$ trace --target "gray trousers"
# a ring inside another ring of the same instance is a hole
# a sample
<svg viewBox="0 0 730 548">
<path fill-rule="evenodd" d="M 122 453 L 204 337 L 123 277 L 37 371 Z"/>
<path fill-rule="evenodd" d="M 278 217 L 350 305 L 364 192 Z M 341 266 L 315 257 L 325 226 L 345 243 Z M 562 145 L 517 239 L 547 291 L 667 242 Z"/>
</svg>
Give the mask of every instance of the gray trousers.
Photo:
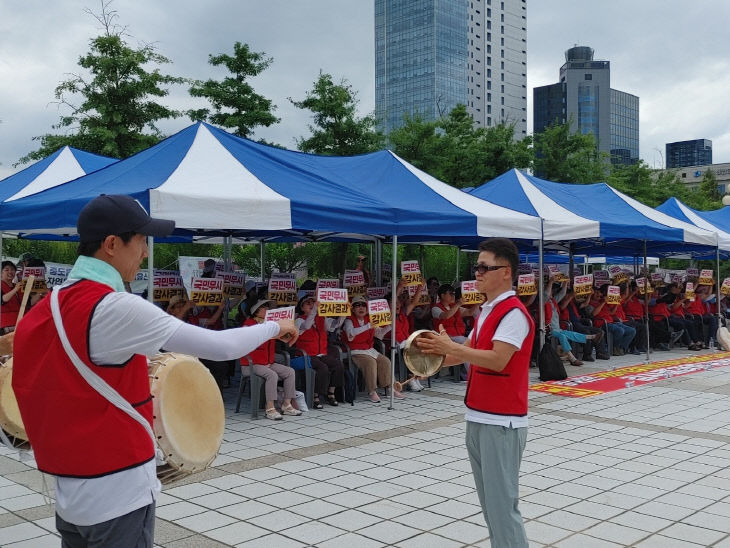
<svg viewBox="0 0 730 548">
<path fill-rule="evenodd" d="M 528 548 L 528 543 L 522 517 L 518 508 L 519 494 L 519 472 L 521 461 L 527 438 L 527 428 L 512 428 L 466 421 L 466 446 L 471 465 L 477 492 L 490 535 L 491 546 L 495 548 Z"/>
<path fill-rule="evenodd" d="M 155 502 L 126 514 L 101 523 L 89 526 L 79 526 L 66 522 L 56 513 L 56 526 L 62 540 L 62 548 L 152 548 L 153 544 L 155 519 Z"/>
</svg>

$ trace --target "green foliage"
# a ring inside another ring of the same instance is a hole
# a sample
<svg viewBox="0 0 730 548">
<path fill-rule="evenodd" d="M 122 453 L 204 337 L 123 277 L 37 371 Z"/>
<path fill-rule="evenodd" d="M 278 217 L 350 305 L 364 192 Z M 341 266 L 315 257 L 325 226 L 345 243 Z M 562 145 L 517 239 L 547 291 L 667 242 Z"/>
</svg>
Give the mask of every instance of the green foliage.
<svg viewBox="0 0 730 548">
<path fill-rule="evenodd" d="M 233 128 L 236 135 L 243 137 L 251 137 L 254 127 L 263 126 L 268 127 L 280 121 L 272 112 L 276 108 L 269 99 L 255 92 L 247 80 L 258 75 L 271 65 L 273 59 L 265 57 L 264 52 L 252 52 L 247 44 L 235 42 L 233 55 L 223 54 L 209 56 L 209 64 L 216 67 L 223 65 L 232 74 L 219 81 L 209 79 L 205 82 L 196 81 L 189 91 L 191 96 L 207 98 L 213 108 L 213 113 L 206 109 L 188 111 L 188 115 L 194 120 L 206 120 L 223 127 Z"/>
<path fill-rule="evenodd" d="M 66 242 L 14 239 L 4 238 L 2 252 L 3 257 L 12 257 L 17 258 L 24 253 L 29 252 L 46 262 L 55 262 L 65 264 L 73 264 L 77 256 L 76 251 L 78 244 L 73 242 Z"/>
<path fill-rule="evenodd" d="M 722 196 L 718 190 L 717 180 L 712 170 L 708 168 L 705 172 L 702 180 L 699 186 L 699 193 L 715 206 L 713 208 L 723 207 L 721 202 Z"/>
<path fill-rule="evenodd" d="M 514 141 L 514 124 L 500 124 L 489 128 L 474 127 L 473 122 L 464 105 L 458 105 L 445 117 L 436 121 L 426 121 L 418 117 L 405 116 L 403 126 L 390 132 L 389 139 L 395 153 L 441 180 L 459 188 L 479 185 L 513 168 L 526 169 L 532 165 L 531 137 Z"/>
<path fill-rule="evenodd" d="M 562 124 L 555 123 L 547 127 L 542 132 L 534 134 L 534 172 L 540 177 L 551 181 L 573 183 L 593 183 L 605 180 L 609 172 L 610 165 L 607 156 L 598 151 L 593 133 L 584 134 L 572 132 L 571 127 L 572 120 Z"/>
<path fill-rule="evenodd" d="M 62 134 L 50 134 L 34 137 L 41 144 L 40 148 L 21 158 L 19 164 L 44 158 L 62 146 L 69 145 L 91 152 L 118 158 L 126 158 L 157 143 L 162 137 L 155 124 L 160 120 L 177 117 L 181 113 L 160 104 L 157 100 L 169 94 L 164 85 L 185 83 L 183 78 L 162 74 L 158 67 L 148 71 L 145 66 L 167 64 L 169 60 L 156 52 L 152 45 L 143 45 L 136 49 L 129 46 L 124 39 L 125 31 L 114 23 L 118 13 L 109 9 L 110 2 L 103 2 L 101 14 L 94 15 L 104 28 L 104 34 L 90 40 L 90 51 L 77 62 L 90 76 L 74 74 L 56 87 L 55 96 L 61 106 L 70 109 L 52 129 L 68 131 Z M 80 98 L 80 105 L 72 104 L 73 98 Z"/>
<path fill-rule="evenodd" d="M 371 115 L 360 117 L 356 116 L 357 95 L 350 84 L 344 79 L 338 84 L 334 83 L 331 74 L 320 72 L 318 79 L 314 82 L 313 89 L 307 93 L 304 100 L 298 101 L 288 98 L 296 107 L 310 110 L 313 114 L 314 123 L 308 126 L 312 134 L 309 138 L 297 139 L 298 149 L 304 152 L 341 156 L 361 154 L 376 151 L 384 148 L 385 142 L 384 136 L 375 129 L 375 118 Z"/>
</svg>

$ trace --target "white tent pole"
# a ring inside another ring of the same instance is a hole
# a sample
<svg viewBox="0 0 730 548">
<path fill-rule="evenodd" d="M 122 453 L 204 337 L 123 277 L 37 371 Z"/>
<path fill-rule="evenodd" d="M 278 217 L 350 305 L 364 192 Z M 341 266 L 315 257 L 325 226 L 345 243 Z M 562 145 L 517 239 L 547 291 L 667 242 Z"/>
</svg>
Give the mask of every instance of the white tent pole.
<svg viewBox="0 0 730 548">
<path fill-rule="evenodd" d="M 457 284 L 459 283 L 460 279 L 460 249 L 458 245 L 456 247 L 456 265 L 455 280 Z"/>
<path fill-rule="evenodd" d="M 650 296 L 648 292 L 649 283 L 650 279 L 648 271 L 647 260 L 647 241 L 644 239 L 643 246 L 643 269 L 645 281 L 645 291 L 644 295 L 645 309 L 645 323 L 646 363 L 650 363 L 650 335 L 649 326 L 648 303 Z"/>
<path fill-rule="evenodd" d="M 722 325 L 720 322 L 721 317 L 720 296 L 721 298 L 720 287 L 720 262 L 719 239 L 719 235 L 716 234 L 718 241 L 716 248 L 716 297 L 717 307 L 718 325 Z M 710 336 L 716 339 L 717 337 L 717 333 L 715 333 Z M 715 344 L 717 345 L 717 340 L 715 340 Z"/>
<path fill-rule="evenodd" d="M 148 280 L 148 301 L 152 303 L 154 302 L 154 237 L 148 236 Z"/>
<path fill-rule="evenodd" d="M 396 333 L 396 317 L 398 298 L 396 291 L 397 284 L 395 280 L 397 271 L 396 269 L 397 259 L 397 236 L 393 234 L 392 245 L 392 262 L 391 285 L 391 314 L 392 318 L 391 329 L 391 376 L 389 409 L 393 410 L 394 396 L 395 368 L 395 358 L 397 350 Z"/>
<path fill-rule="evenodd" d="M 260 270 L 261 282 L 265 281 L 265 269 L 264 265 L 265 255 L 265 243 L 263 239 L 260 242 Z"/>
<path fill-rule="evenodd" d="M 232 235 L 228 235 L 224 237 L 224 263 L 226 272 L 232 270 Z"/>
<path fill-rule="evenodd" d="M 539 291 L 539 325 L 540 348 L 541 350 L 545 343 L 545 328 L 544 305 L 544 268 L 543 259 L 544 251 L 543 247 L 544 241 L 544 221 L 541 217 L 540 221 L 541 223 L 541 237 L 539 243 L 539 281 L 538 285 Z"/>
<path fill-rule="evenodd" d="M 375 240 L 375 266 L 376 286 L 380 287 L 383 285 L 382 282 L 382 242 L 379 238 Z"/>
</svg>

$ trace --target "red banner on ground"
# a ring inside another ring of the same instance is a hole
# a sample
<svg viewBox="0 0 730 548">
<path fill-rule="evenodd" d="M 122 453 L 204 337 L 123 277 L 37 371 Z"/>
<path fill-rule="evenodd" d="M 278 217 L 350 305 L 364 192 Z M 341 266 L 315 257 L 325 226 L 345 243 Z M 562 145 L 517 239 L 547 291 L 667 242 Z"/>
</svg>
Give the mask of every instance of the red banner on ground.
<svg viewBox="0 0 730 548">
<path fill-rule="evenodd" d="M 663 361 L 624 367 L 612 370 L 571 377 L 561 381 L 550 381 L 538 383 L 530 386 L 531 390 L 569 397 L 589 397 L 625 388 L 646 384 L 657 381 L 707 370 L 718 367 L 730 366 L 730 351 L 708 355 L 703 355 Z"/>
</svg>

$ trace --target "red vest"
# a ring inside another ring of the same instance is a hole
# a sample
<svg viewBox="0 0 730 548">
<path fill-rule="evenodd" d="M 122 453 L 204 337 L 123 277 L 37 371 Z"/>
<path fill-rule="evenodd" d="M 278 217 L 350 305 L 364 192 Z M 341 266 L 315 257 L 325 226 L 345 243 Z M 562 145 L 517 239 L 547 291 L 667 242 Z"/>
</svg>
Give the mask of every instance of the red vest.
<svg viewBox="0 0 730 548">
<path fill-rule="evenodd" d="M 529 332 L 520 349 L 515 352 L 503 370 L 498 372 L 474 365 L 469 368 L 465 398 L 465 403 L 468 408 L 477 411 L 500 415 L 523 416 L 527 415 L 529 370 L 534 334 L 534 323 L 528 312 L 520 300 L 515 296 L 511 296 L 497 304 L 478 329 L 478 335 L 472 330 L 471 347 L 482 350 L 491 350 L 493 346 L 493 337 L 503 317 L 512 310 L 519 309 L 527 318 L 529 325 Z"/>
<path fill-rule="evenodd" d="M 644 303 L 640 301 L 634 296 L 625 302 L 623 304 L 625 314 L 633 319 L 640 319 L 644 317 Z"/>
<path fill-rule="evenodd" d="M 626 315 L 623 306 L 620 304 L 616 306 L 616 307 L 614 315 L 614 318 L 619 320 L 623 322 L 627 320 Z"/>
<path fill-rule="evenodd" d="M 269 365 L 275 362 L 275 339 L 270 339 L 248 354 L 251 359 L 252 363 L 258 365 Z M 252 318 L 247 318 L 242 325 L 245 326 L 257 325 L 257 322 Z"/>
<path fill-rule="evenodd" d="M 15 326 L 19 312 L 22 300 L 20 296 L 21 292 L 17 292 L 7 303 L 2 303 L 1 314 L 1 322 L 0 327 L 10 327 Z M 3 295 L 14 289 L 4 281 L 1 282 L 2 292 Z"/>
<path fill-rule="evenodd" d="M 694 301 L 689 302 L 686 310 L 688 313 L 702 316 L 708 313 L 707 310 L 706 305 L 699 296 L 696 296 Z"/>
<path fill-rule="evenodd" d="M 613 317 L 609 311 L 609 307 L 613 305 L 604 304 L 598 314 L 594 314 L 593 318 L 593 322 L 594 326 L 599 327 L 603 326 L 605 322 L 606 323 L 613 323 Z M 591 301 L 590 306 L 596 307 L 602 304 L 598 301 Z"/>
<path fill-rule="evenodd" d="M 192 325 L 201 326 L 201 320 L 210 320 L 214 314 L 207 307 L 203 307 L 205 308 L 200 309 L 197 315 L 190 314 L 187 321 Z M 222 330 L 223 326 L 221 316 L 213 324 L 202 322 L 206 324 L 205 328 L 213 330 Z"/>
<path fill-rule="evenodd" d="M 682 306 L 674 306 L 674 304 L 678 303 L 681 299 L 682 298 L 678 295 L 675 299 L 675 301 L 670 309 L 670 314 L 673 315 L 684 318 L 684 307 Z"/>
<path fill-rule="evenodd" d="M 81 377 L 67 356 L 58 337 L 50 309 L 50 298 L 46 297 L 30 310 L 19 323 L 14 342 L 14 367 L 12 384 L 28 436 L 34 451 L 39 470 L 58 476 L 86 478 L 102 476 L 140 465 L 154 458 L 154 445 L 142 426 L 99 394 Z M 59 301 L 63 323 L 71 345 L 83 362 L 112 387 L 152 424 L 153 408 L 146 357 L 137 354 L 124 364 L 97 366 L 89 357 L 89 325 L 95 308 L 102 298 L 113 291 L 107 285 L 84 279 L 60 291 Z"/>
<path fill-rule="evenodd" d="M 310 356 L 315 356 L 323 354 L 326 355 L 328 350 L 327 331 L 325 325 L 325 318 L 318 315 L 314 319 L 314 323 L 312 327 L 300 334 L 299 337 L 295 343 L 295 347 L 304 351 Z"/>
<path fill-rule="evenodd" d="M 409 317 L 402 313 L 396 314 L 395 327 L 396 325 L 396 342 L 400 343 L 404 341 L 408 338 L 410 334 L 411 328 Z"/>
<path fill-rule="evenodd" d="M 351 341 L 348 338 L 344 330 L 341 332 L 341 336 L 344 342 L 348 345 L 351 350 L 367 350 L 373 347 L 374 339 L 374 330 L 371 328 L 358 335 Z M 369 317 L 367 314 L 361 324 L 355 316 L 351 316 L 350 319 L 354 328 L 361 327 L 369 322 Z"/>
<path fill-rule="evenodd" d="M 657 301 L 654 305 L 649 307 L 650 314 L 652 314 L 654 321 L 656 321 L 669 317 L 669 312 L 668 307 L 666 303 Z"/>
<path fill-rule="evenodd" d="M 443 325 L 445 330 L 450 337 L 465 336 L 465 324 L 458 309 L 454 315 L 447 319 L 433 318 L 433 326 L 435 331 L 439 332 L 440 328 L 440 325 Z M 441 303 L 437 303 L 435 306 L 441 309 L 442 313 L 447 311 L 446 307 Z"/>
</svg>

